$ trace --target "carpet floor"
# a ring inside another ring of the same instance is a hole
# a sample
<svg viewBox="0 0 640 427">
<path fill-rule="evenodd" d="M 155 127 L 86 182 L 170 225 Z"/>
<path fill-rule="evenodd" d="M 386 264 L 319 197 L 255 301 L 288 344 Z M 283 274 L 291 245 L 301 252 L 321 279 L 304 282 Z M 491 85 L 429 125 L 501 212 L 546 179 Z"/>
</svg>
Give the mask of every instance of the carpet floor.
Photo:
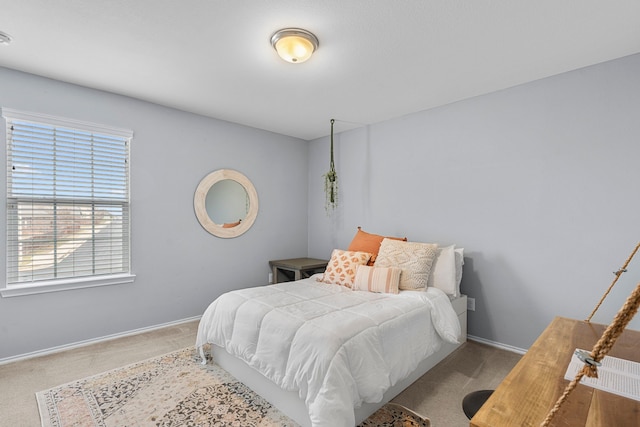
<svg viewBox="0 0 640 427">
<path fill-rule="evenodd" d="M 35 396 L 37 392 L 98 374 L 192 346 L 195 341 L 198 323 L 194 321 L 126 337 L 115 339 L 43 356 L 0 365 L 0 427 L 40 427 L 40 418 Z M 468 426 L 468 420 L 462 411 L 461 402 L 466 394 L 474 390 L 495 388 L 521 357 L 521 355 L 469 341 L 395 398 L 393 402 L 428 417 L 433 427 L 459 427 Z"/>
</svg>

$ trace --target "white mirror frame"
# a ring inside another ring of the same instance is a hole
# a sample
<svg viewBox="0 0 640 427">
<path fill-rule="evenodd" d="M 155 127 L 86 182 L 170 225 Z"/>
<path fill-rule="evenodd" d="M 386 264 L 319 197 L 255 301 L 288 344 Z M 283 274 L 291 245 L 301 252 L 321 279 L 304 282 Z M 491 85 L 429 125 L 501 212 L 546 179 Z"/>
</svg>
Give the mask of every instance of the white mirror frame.
<svg viewBox="0 0 640 427">
<path fill-rule="evenodd" d="M 221 169 L 212 172 L 202 179 L 196 189 L 194 197 L 194 208 L 197 219 L 204 229 L 215 236 L 223 238 L 233 238 L 241 235 L 247 231 L 253 224 L 257 216 L 258 210 L 258 199 L 256 190 L 251 181 L 244 175 L 237 171 L 229 169 Z M 206 198 L 209 191 L 213 185 L 220 181 L 228 179 L 234 180 L 239 183 L 245 190 L 249 198 L 249 209 L 246 217 L 245 217 L 238 226 L 226 228 L 219 224 L 216 224 L 210 217 L 206 209 Z"/>
</svg>

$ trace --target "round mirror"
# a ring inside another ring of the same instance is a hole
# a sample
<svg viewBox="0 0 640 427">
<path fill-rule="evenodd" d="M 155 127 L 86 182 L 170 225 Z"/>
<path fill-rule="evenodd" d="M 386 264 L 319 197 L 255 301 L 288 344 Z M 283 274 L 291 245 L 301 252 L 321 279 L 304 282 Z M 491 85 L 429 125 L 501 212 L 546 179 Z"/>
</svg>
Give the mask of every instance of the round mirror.
<svg viewBox="0 0 640 427">
<path fill-rule="evenodd" d="M 258 198 L 255 188 L 249 179 L 238 171 L 227 169 L 222 169 L 213 172 L 202 179 L 196 190 L 194 198 L 194 207 L 197 219 L 205 230 L 218 237 L 227 238 L 236 237 L 246 232 L 253 224 L 256 218 L 258 210 Z"/>
</svg>

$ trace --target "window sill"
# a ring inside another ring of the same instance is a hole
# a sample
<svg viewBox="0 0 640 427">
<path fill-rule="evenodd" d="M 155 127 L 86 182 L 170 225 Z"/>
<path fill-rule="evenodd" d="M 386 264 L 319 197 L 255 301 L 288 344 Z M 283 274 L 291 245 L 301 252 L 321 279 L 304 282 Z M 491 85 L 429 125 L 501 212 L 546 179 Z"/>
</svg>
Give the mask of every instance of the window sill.
<svg viewBox="0 0 640 427">
<path fill-rule="evenodd" d="M 8 285 L 4 288 L 0 288 L 0 294 L 3 297 L 12 297 L 62 291 L 102 286 L 115 285 L 134 282 L 136 276 L 133 274 L 117 274 L 119 275 L 100 276 L 96 277 L 64 279 L 38 282 L 32 284 L 22 285 Z"/>
</svg>

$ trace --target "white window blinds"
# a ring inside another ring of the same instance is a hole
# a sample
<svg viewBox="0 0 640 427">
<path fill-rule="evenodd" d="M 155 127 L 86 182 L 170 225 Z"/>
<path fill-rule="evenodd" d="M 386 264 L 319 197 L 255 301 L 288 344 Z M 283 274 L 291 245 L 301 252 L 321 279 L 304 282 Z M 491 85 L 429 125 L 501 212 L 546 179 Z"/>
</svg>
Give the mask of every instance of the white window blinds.
<svg viewBox="0 0 640 427">
<path fill-rule="evenodd" d="M 7 129 L 7 286 L 16 286 L 43 281 L 130 273 L 129 164 L 129 147 L 133 132 L 57 118 L 3 109 Z"/>
</svg>

